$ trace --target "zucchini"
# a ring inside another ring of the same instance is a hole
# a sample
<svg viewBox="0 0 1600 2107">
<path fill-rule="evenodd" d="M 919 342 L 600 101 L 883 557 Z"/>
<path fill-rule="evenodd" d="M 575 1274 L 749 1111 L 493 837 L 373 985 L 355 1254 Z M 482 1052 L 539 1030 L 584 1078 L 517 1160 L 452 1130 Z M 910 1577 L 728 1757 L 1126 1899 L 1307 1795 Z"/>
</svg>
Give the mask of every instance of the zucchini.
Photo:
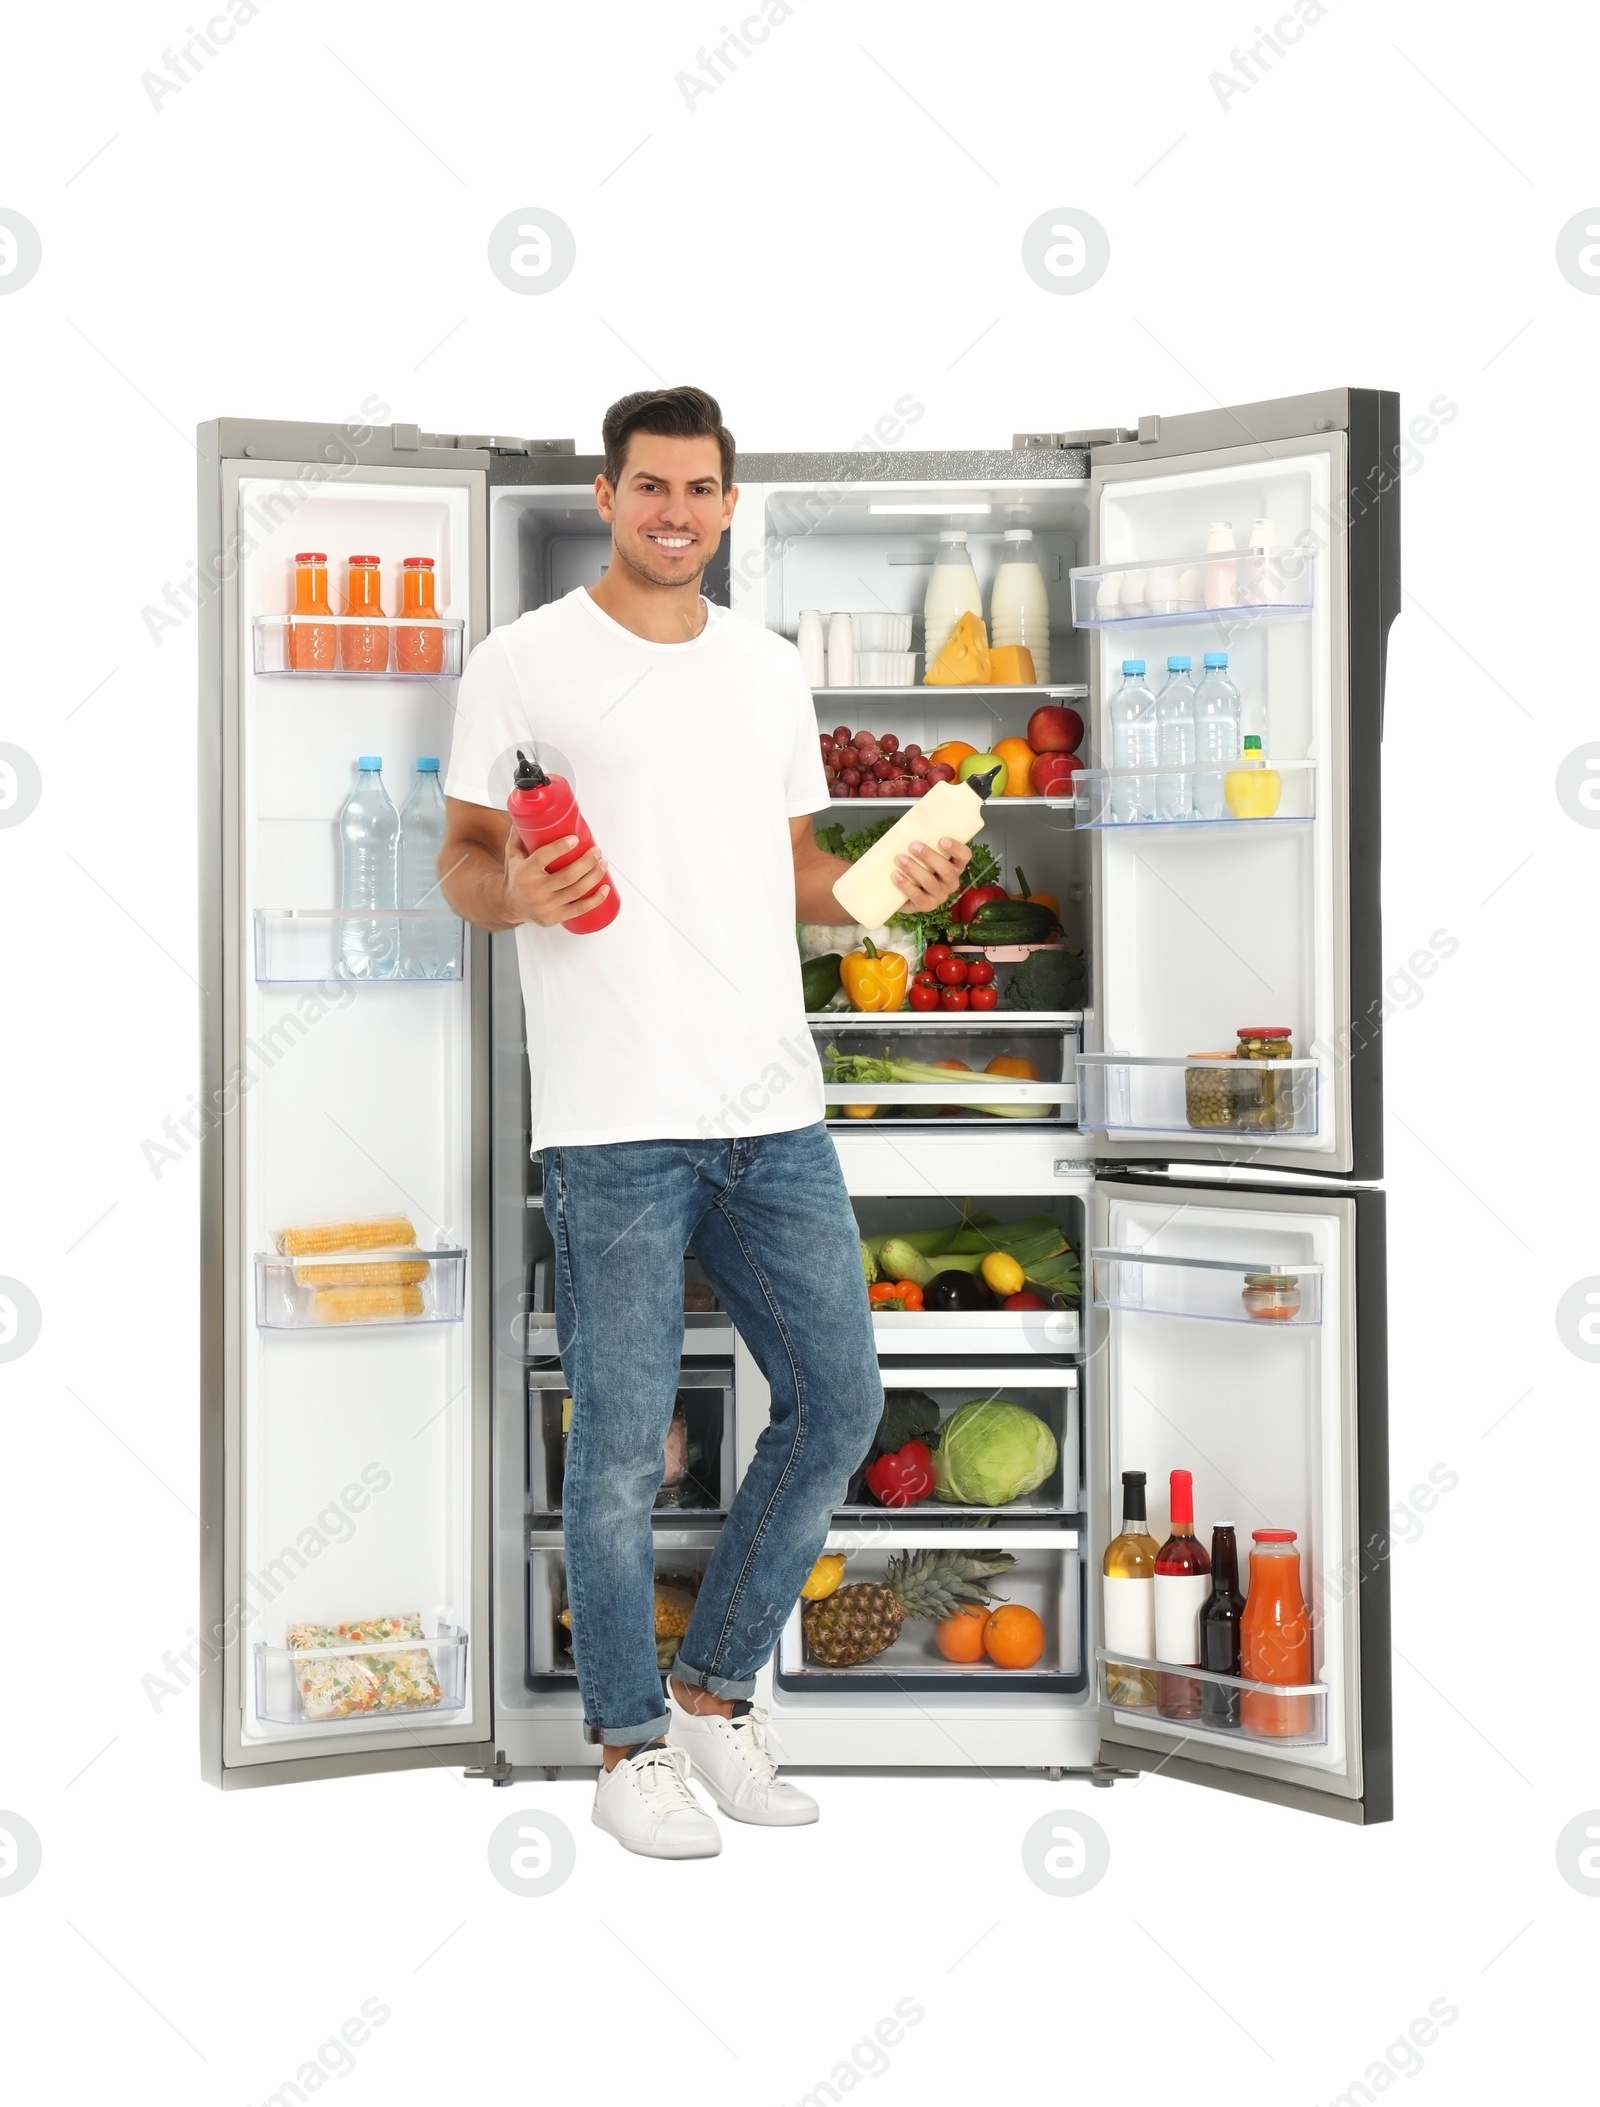
<svg viewBox="0 0 1600 2107">
<path fill-rule="evenodd" d="M 807 1012 L 820 1011 L 827 1007 L 841 986 L 841 953 L 827 953 L 806 961 L 802 966 L 802 985 L 804 1006 Z"/>
</svg>

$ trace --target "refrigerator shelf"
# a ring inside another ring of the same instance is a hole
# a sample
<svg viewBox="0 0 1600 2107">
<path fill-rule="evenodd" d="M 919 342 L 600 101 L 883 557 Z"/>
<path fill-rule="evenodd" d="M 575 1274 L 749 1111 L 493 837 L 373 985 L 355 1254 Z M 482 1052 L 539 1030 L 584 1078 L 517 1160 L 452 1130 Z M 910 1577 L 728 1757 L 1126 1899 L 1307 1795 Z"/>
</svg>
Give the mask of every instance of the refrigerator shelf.
<svg viewBox="0 0 1600 2107">
<path fill-rule="evenodd" d="M 256 1254 L 256 1323 L 263 1330 L 327 1332 L 458 1323 L 463 1319 L 466 1249 L 455 1246 L 426 1250 L 414 1247 L 296 1258 L 264 1253 Z M 415 1277 L 418 1266 L 426 1268 L 420 1279 Z"/>
<path fill-rule="evenodd" d="M 325 615 L 301 616 L 256 614 L 252 619 L 253 669 L 258 677 L 303 680 L 434 680 L 459 678 L 462 668 L 465 623 L 461 618 L 441 617 L 429 622 L 407 619 Z M 323 631 L 321 638 L 301 640 L 301 657 L 344 656 L 344 631 L 364 631 L 362 657 L 382 657 L 382 665 L 292 664 L 291 631 Z M 330 643 L 326 632 L 336 632 Z"/>
<path fill-rule="evenodd" d="M 1082 1026 L 1082 1010 L 1051 1011 L 1011 1009 L 980 1012 L 937 1011 L 919 1012 L 906 1009 L 888 1012 L 856 1012 L 847 1006 L 806 1013 L 810 1025 L 828 1030 L 836 1037 L 841 1022 L 856 1028 L 867 1022 L 874 1033 L 881 1027 L 900 1030 L 964 1031 L 984 1034 L 990 1040 L 999 1035 L 1014 1036 L 1019 1028 L 1030 1031 L 1037 1027 L 1067 1027 L 1074 1032 Z M 961 946 L 955 948 L 976 951 L 977 947 Z"/>
<path fill-rule="evenodd" d="M 258 985 L 346 982 L 353 986 L 458 982 L 463 978 L 464 928 L 460 917 L 423 908 L 393 909 L 370 915 L 336 908 L 287 908 L 253 911 L 255 976 Z M 356 924 L 364 937 L 377 936 L 370 944 L 358 947 L 357 955 L 365 965 L 375 952 L 392 951 L 396 969 L 386 973 L 351 973 L 342 958 L 342 924 Z M 423 945 L 442 962 L 440 971 L 418 971 L 415 956 L 416 946 Z"/>
<path fill-rule="evenodd" d="M 1118 1723 L 1142 1727 L 1166 1727 L 1198 1740 L 1212 1739 L 1267 1750 L 1326 1745 L 1328 1686 L 1317 1682 L 1291 1686 L 1260 1682 L 1210 1671 L 1192 1665 L 1167 1663 L 1109 1652 L 1097 1647 L 1100 1702 L 1110 1707 Z M 1242 1714 L 1247 1707 L 1256 1714 L 1257 1725 L 1229 1724 L 1226 1718 L 1182 1718 L 1158 1709 L 1163 1677 L 1180 1678 L 1199 1689 L 1203 1708 L 1205 1691 L 1239 1699 L 1229 1709 Z M 1139 1671 L 1150 1692 L 1150 1703 L 1136 1706 L 1114 1700 L 1110 1693 L 1109 1668 L 1113 1666 Z"/>
<path fill-rule="evenodd" d="M 1078 1125 L 1085 1130 L 1194 1136 L 1247 1135 L 1269 1144 L 1286 1136 L 1312 1138 L 1319 1133 L 1319 1061 L 1306 1057 L 1275 1060 L 1244 1060 L 1220 1052 L 1186 1056 L 1141 1056 L 1103 1052 L 1077 1054 Z"/>
<path fill-rule="evenodd" d="M 1198 801 L 1223 803 L 1223 778 L 1242 765 L 1237 762 L 1200 765 L 1179 769 L 1083 769 L 1075 777 L 1075 828 L 1124 832 L 1171 831 L 1212 834 L 1233 832 L 1248 835 L 1261 828 L 1310 823 L 1315 819 L 1315 761 L 1304 759 L 1291 761 L 1269 760 L 1268 771 L 1277 773 L 1281 786 L 1278 809 L 1270 815 L 1242 817 L 1225 810 L 1214 816 L 1201 816 L 1195 809 Z M 1116 809 L 1128 802 L 1118 788 L 1131 780 L 1157 784 L 1178 780 L 1183 784 L 1182 801 L 1195 816 L 1184 818 L 1127 818 Z M 1215 798 L 1206 796 L 1208 785 L 1215 790 Z"/>
<path fill-rule="evenodd" d="M 957 701 L 1004 698 L 1027 702 L 1031 710 L 1047 702 L 1076 701 L 1088 697 L 1088 686 L 1081 684 L 1048 684 L 1016 685 L 995 683 L 955 685 L 917 683 L 906 687 L 850 686 L 813 688 L 814 701 L 820 706 L 831 700 L 851 700 L 866 704 Z"/>
<path fill-rule="evenodd" d="M 255 1713 L 260 1722 L 296 1728 L 383 1731 L 394 1720 L 422 1715 L 432 1717 L 462 1711 L 466 1700 L 467 1632 L 459 1627 L 441 1623 L 433 1635 L 322 1648 L 270 1647 L 259 1641 L 254 1648 Z M 370 1664 L 368 1681 L 377 1682 L 390 1662 L 411 1667 L 405 1656 L 427 1655 L 440 1695 L 435 1703 L 373 1704 L 370 1709 L 331 1710 L 308 1716 L 300 1673 L 320 1665 L 333 1669 L 337 1663 Z"/>
<path fill-rule="evenodd" d="M 1074 810 L 1074 797 L 1049 797 L 1030 794 L 1003 798 L 998 805 L 998 813 L 1020 810 Z M 922 801 L 908 797 L 838 798 L 829 799 L 829 810 L 905 809 Z M 1075 780 L 1081 779 L 1081 770 Z"/>
<path fill-rule="evenodd" d="M 1314 553 L 1299 547 L 1283 547 L 1073 568 L 1070 575 L 1074 627 L 1081 629 L 1129 629 L 1141 626 L 1210 623 L 1231 628 L 1243 622 L 1308 615 L 1314 606 Z"/>
<path fill-rule="evenodd" d="M 1263 1330 L 1317 1326 L 1322 1322 L 1322 1266 L 1312 1263 L 1197 1258 L 1145 1250 L 1104 1247 L 1091 1251 L 1094 1303 L 1099 1308 L 1254 1325 Z M 1253 1313 L 1246 1298 L 1253 1293 L 1262 1313 Z"/>
<path fill-rule="evenodd" d="M 872 1319 L 879 1356 L 896 1354 L 1073 1355 L 1080 1349 L 1080 1314 L 1076 1309 L 1000 1310 L 955 1312 L 901 1311 L 875 1312 Z"/>
</svg>

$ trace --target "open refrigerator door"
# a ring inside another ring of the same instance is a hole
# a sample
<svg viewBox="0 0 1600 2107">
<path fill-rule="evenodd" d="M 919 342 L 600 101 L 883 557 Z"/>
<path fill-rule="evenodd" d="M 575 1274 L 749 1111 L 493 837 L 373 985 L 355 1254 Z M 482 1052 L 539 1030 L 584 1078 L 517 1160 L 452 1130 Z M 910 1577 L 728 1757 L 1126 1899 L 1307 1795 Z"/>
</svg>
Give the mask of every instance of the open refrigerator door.
<svg viewBox="0 0 1600 2107">
<path fill-rule="evenodd" d="M 202 428 L 202 559 L 220 585 L 208 610 L 202 728 L 206 1020 L 204 1446 L 206 1624 L 221 1661 L 208 1679 L 202 1757 L 211 1782 L 239 1785 L 490 1754 L 488 1647 L 487 1177 L 486 948 L 434 897 L 407 911 L 397 891 L 403 828 L 418 758 L 448 764 L 456 674 L 485 624 L 485 457 L 434 443 L 397 448 L 400 432 L 227 423 Z M 352 899 L 348 815 L 341 877 L 341 814 L 357 785 L 377 813 L 358 829 L 380 875 Z"/>
<path fill-rule="evenodd" d="M 1105 1765 L 1144 1769 L 1358 1822 L 1392 1815 L 1383 1195 L 1217 1189 L 1148 1178 L 1097 1180 L 1086 1269 L 1087 1397 L 1092 1645 Z M 1122 1526 L 1116 1495 L 1127 1470 L 1143 1471 L 1149 1487 L 1149 1537 L 1167 1537 L 1170 1473 L 1190 1473 L 1197 1543 L 1209 1547 L 1217 1523 L 1234 1525 L 1244 1605 L 1239 1663 L 1207 1669 L 1198 1639 L 1198 1596 L 1169 1657 L 1132 1652 L 1107 1590 L 1147 1584 L 1099 1577 L 1108 1544 Z M 1290 1564 L 1304 1614 L 1269 1626 L 1265 1590 Z"/>
</svg>

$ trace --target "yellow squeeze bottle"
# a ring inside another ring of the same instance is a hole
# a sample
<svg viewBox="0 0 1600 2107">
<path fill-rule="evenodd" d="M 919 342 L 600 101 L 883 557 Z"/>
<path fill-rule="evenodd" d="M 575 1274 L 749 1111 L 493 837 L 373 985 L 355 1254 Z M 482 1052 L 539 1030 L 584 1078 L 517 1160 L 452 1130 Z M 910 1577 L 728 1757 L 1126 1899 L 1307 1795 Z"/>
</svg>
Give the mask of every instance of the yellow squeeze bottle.
<svg viewBox="0 0 1600 2107">
<path fill-rule="evenodd" d="M 1242 766 L 1228 771 L 1223 778 L 1224 797 L 1231 815 L 1242 818 L 1270 818 L 1276 814 L 1281 798 L 1281 778 L 1277 770 L 1265 767 L 1259 737 L 1252 734 L 1245 737 Z"/>
<path fill-rule="evenodd" d="M 897 820 L 832 887 L 833 894 L 850 918 L 868 929 L 880 927 L 904 905 L 905 895 L 893 879 L 896 855 L 909 852 L 912 840 L 921 840 L 935 848 L 941 836 L 965 843 L 982 829 L 985 797 L 999 770 L 969 778 L 966 782 L 940 781 Z"/>
</svg>

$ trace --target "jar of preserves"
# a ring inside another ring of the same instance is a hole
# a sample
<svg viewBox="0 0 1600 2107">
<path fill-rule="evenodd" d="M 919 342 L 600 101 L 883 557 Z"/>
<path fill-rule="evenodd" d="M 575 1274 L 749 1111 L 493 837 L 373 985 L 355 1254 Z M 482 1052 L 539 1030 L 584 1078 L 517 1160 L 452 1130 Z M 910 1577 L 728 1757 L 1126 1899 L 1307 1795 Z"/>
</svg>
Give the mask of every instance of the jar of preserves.
<svg viewBox="0 0 1600 2107">
<path fill-rule="evenodd" d="M 1189 1127 L 1199 1129 L 1231 1129 L 1238 1123 L 1235 1099 L 1236 1074 L 1231 1066 L 1187 1066 L 1184 1079 L 1186 1119 Z M 1232 1052 L 1190 1053 L 1187 1059 L 1192 1062 L 1230 1064 L 1236 1059 Z"/>
<path fill-rule="evenodd" d="M 1248 1272 L 1244 1275 L 1242 1299 L 1246 1315 L 1253 1320 L 1288 1321 L 1297 1316 L 1301 1307 L 1301 1295 L 1297 1277 L 1291 1274 Z"/>
<path fill-rule="evenodd" d="M 1239 1071 L 1237 1097 L 1239 1124 L 1271 1132 L 1292 1130 L 1295 1116 L 1294 1076 L 1253 1069 Z M 1241 1027 L 1238 1032 L 1237 1058 L 1243 1063 L 1292 1059 L 1292 1036 L 1290 1027 Z"/>
</svg>

